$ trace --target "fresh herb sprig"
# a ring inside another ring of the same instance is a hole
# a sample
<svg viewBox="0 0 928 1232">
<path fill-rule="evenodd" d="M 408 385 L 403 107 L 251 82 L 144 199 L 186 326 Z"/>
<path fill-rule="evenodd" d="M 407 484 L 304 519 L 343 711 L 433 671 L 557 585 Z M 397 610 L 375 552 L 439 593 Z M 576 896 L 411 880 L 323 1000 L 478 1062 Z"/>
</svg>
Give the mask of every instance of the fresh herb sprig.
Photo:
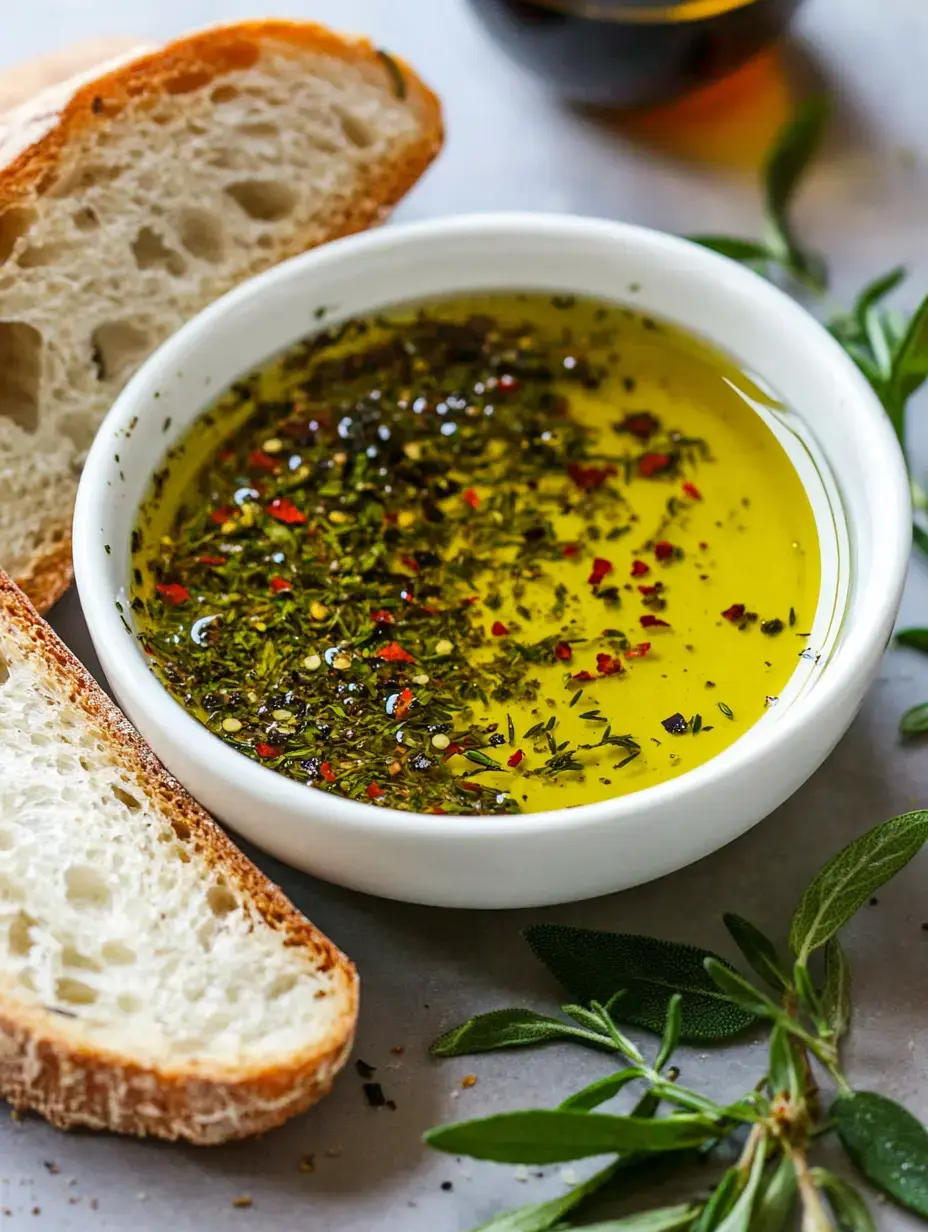
<svg viewBox="0 0 928 1232">
<path fill-rule="evenodd" d="M 878 887 L 895 875 L 928 842 L 928 811 L 918 811 L 881 823 L 844 848 L 813 878 L 792 915 L 788 959 L 754 924 L 731 914 L 723 919 L 744 960 L 766 987 L 754 983 L 717 955 L 689 945 L 548 924 L 529 928 L 525 935 L 532 950 L 574 1000 L 562 1008 L 569 1021 L 516 1007 L 476 1016 L 438 1038 L 431 1049 L 437 1056 L 452 1056 L 559 1041 L 591 1046 L 621 1058 L 621 1067 L 568 1097 L 556 1108 L 509 1112 L 434 1128 L 424 1136 L 429 1146 L 445 1152 L 504 1163 L 544 1165 L 610 1154 L 615 1160 L 564 1196 L 501 1213 L 477 1232 L 567 1232 L 581 1207 L 585 1216 L 597 1198 L 627 1196 L 657 1162 L 665 1175 L 698 1160 L 708 1167 L 734 1146 L 737 1162 L 717 1165 L 711 1185 L 688 1201 L 586 1226 L 588 1232 L 741 1232 L 787 1228 L 799 1203 L 805 1232 L 874 1232 L 873 1217 L 859 1188 L 812 1161 L 822 1139 L 835 1134 L 857 1172 L 900 1205 L 928 1219 L 928 1131 L 910 1112 L 881 1094 L 855 1090 L 842 1068 L 840 1045 L 851 1023 L 850 971 L 837 934 Z M 683 1084 L 672 1061 L 679 1042 L 723 1040 L 761 1024 L 769 1030 L 768 1062 L 757 1083 L 735 1102 L 723 1103 Z M 629 1115 L 601 1112 L 601 1107 L 632 1085 L 645 1088 Z M 652 1056 L 622 1030 L 629 1024 L 656 1031 L 661 1041 Z"/>
<path fill-rule="evenodd" d="M 850 309 L 824 303 L 827 328 L 869 381 L 885 409 L 907 461 L 915 519 L 912 536 L 919 551 L 928 558 L 928 489 L 913 473 L 907 449 L 907 411 L 910 400 L 928 379 L 928 295 L 910 315 L 886 305 L 886 300 L 904 281 L 907 271 L 901 266 L 874 278 L 860 292 Z M 792 201 L 824 138 L 830 113 L 828 99 L 816 98 L 807 101 L 777 135 L 764 163 L 762 178 L 766 220 L 765 237 L 759 240 L 722 236 L 692 236 L 694 241 L 801 292 L 823 295 L 828 283 L 828 268 L 820 256 L 807 252 L 799 240 L 791 216 Z M 901 716 L 900 729 L 907 737 L 928 732 L 928 703 L 919 703 Z M 928 653 L 928 629 L 905 630 L 897 637 L 900 644 Z"/>
</svg>

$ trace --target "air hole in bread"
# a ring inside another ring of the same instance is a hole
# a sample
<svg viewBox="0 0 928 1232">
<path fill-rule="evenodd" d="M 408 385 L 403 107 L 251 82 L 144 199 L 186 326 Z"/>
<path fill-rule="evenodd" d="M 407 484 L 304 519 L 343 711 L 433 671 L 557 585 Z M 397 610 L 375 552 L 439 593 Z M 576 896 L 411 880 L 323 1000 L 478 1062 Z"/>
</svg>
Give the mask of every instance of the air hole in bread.
<svg viewBox="0 0 928 1232">
<path fill-rule="evenodd" d="M 111 183 L 120 177 L 125 168 L 119 164 L 78 163 L 62 173 L 52 186 L 51 195 L 58 197 L 68 196 L 81 191 Z"/>
<path fill-rule="evenodd" d="M 276 137 L 280 135 L 280 131 L 277 125 L 271 122 L 250 122 L 241 124 L 237 130 L 243 135 L 250 137 Z"/>
<path fill-rule="evenodd" d="M 62 977 L 56 981 L 56 999 L 67 1004 L 76 1004 L 80 1005 L 91 1004 L 97 999 L 97 993 L 95 989 L 82 981 L 69 977 Z"/>
<path fill-rule="evenodd" d="M 148 332 L 128 321 L 105 322 L 96 328 L 91 336 L 92 356 L 100 380 L 110 380 L 126 376 L 151 349 L 152 340 Z"/>
<path fill-rule="evenodd" d="M 83 953 L 74 946 L 66 944 L 62 947 L 61 956 L 62 966 L 95 972 L 99 972 L 103 969 L 98 961 Z"/>
<path fill-rule="evenodd" d="M 250 218 L 261 221 L 278 221 L 286 218 L 292 213 L 297 201 L 296 193 L 290 186 L 281 181 L 248 179 L 235 182 L 227 185 L 224 190 Z"/>
<path fill-rule="evenodd" d="M 290 991 L 297 984 L 297 976 L 292 973 L 287 973 L 276 977 L 267 989 L 267 998 L 270 1000 L 276 999 Z"/>
<path fill-rule="evenodd" d="M 0 654 L 0 686 L 6 683 L 9 679 L 10 674 L 8 662 L 1 652 Z"/>
<path fill-rule="evenodd" d="M 194 257 L 212 263 L 222 262 L 225 251 L 225 244 L 221 223 L 214 215 L 204 210 L 189 207 L 181 213 L 178 220 L 179 237 L 184 248 Z"/>
<path fill-rule="evenodd" d="M 360 149 L 366 149 L 374 143 L 375 137 L 374 132 L 368 124 L 353 113 L 338 107 L 334 108 L 345 137 L 351 144 Z"/>
<path fill-rule="evenodd" d="M 110 890 L 101 874 L 92 867 L 84 865 L 72 865 L 65 870 L 66 898 L 75 908 L 102 908 L 108 906 L 111 900 Z"/>
<path fill-rule="evenodd" d="M 140 998 L 132 994 L 124 993 L 117 996 L 117 1004 L 120 1010 L 126 1013 L 138 1013 L 143 1007 L 143 1003 Z"/>
<path fill-rule="evenodd" d="M 101 948 L 101 955 L 105 962 L 111 965 L 124 966 L 133 964 L 137 958 L 136 952 L 121 941 L 105 941 Z"/>
<path fill-rule="evenodd" d="M 190 839 L 191 833 L 189 826 L 183 821 L 179 819 L 172 819 L 171 824 L 175 836 L 182 841 L 186 841 Z"/>
<path fill-rule="evenodd" d="M 9 258 L 17 242 L 26 235 L 36 218 L 36 211 L 28 207 L 14 206 L 4 211 L 0 216 L 0 265 Z"/>
<path fill-rule="evenodd" d="M 232 101 L 240 97 L 240 91 L 236 86 L 229 84 L 223 84 L 216 87 L 211 91 L 210 100 L 213 104 L 220 105 Z"/>
<path fill-rule="evenodd" d="M 10 922 L 8 930 L 8 948 L 11 955 L 18 957 L 26 957 L 30 952 L 34 944 L 31 935 L 30 930 L 35 921 L 24 911 L 20 910 Z"/>
<path fill-rule="evenodd" d="M 42 335 L 32 326 L 24 322 L 12 321 L 0 321 L 0 417 L 6 416 L 27 433 L 33 434 L 37 430 L 41 368 Z"/>
<path fill-rule="evenodd" d="M 84 206 L 77 210 L 72 216 L 72 220 L 75 226 L 79 231 L 86 232 L 99 228 L 100 224 L 99 218 L 95 210 L 89 206 Z"/>
<path fill-rule="evenodd" d="M 137 267 L 142 270 L 162 268 L 175 277 L 183 275 L 187 266 L 182 256 L 168 246 L 161 235 L 151 227 L 143 226 L 132 243 L 131 248 Z"/>
<path fill-rule="evenodd" d="M 72 245 L 67 243 L 51 243 L 43 245 L 28 245 L 22 250 L 17 258 L 17 265 L 24 269 L 39 268 L 52 265 L 67 258 L 72 250 Z"/>
<path fill-rule="evenodd" d="M 186 72 L 182 72 L 164 81 L 163 88 L 167 94 L 180 94 L 189 93 L 201 88 L 212 80 L 214 75 L 210 70 L 192 70 Z"/>
<path fill-rule="evenodd" d="M 80 411 L 73 411 L 65 414 L 58 419 L 57 424 L 58 429 L 62 435 L 71 441 L 77 451 L 81 453 L 89 449 L 99 425 L 99 419 L 94 412 Z"/>
<path fill-rule="evenodd" d="M 114 785 L 112 789 L 114 796 L 131 812 L 137 812 L 141 807 L 141 802 L 133 795 L 117 785 Z"/>
<path fill-rule="evenodd" d="M 307 133 L 306 136 L 307 143 L 314 149 L 322 153 L 329 154 L 335 154 L 339 152 L 341 148 L 337 142 L 324 134 L 318 133 Z"/>
<path fill-rule="evenodd" d="M 214 915 L 221 917 L 236 909 L 239 905 L 237 899 L 225 885 L 217 884 L 210 887 L 206 895 L 207 904 Z"/>
</svg>

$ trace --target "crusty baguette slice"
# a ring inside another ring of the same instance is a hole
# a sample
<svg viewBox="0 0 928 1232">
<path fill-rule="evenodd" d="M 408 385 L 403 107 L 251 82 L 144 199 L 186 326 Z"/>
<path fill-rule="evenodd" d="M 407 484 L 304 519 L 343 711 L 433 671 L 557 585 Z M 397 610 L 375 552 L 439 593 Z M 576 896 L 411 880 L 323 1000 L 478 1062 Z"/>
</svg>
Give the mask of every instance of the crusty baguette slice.
<svg viewBox="0 0 928 1232">
<path fill-rule="evenodd" d="M 416 181 L 442 145 L 439 102 L 410 69 L 362 40 L 343 38 L 311 23 L 265 21 L 212 29 L 123 64 L 95 80 L 71 79 L 0 117 L 0 562 L 43 611 L 62 593 L 71 579 L 70 518 L 82 458 L 106 409 L 140 361 L 187 318 L 240 280 L 290 255 L 378 222 Z"/>
<path fill-rule="evenodd" d="M 354 968 L 231 843 L 222 831 L 164 770 L 138 735 L 7 577 L 0 571 L 0 1093 L 17 1107 L 35 1109 L 59 1127 L 82 1126 L 210 1144 L 269 1130 L 324 1095 L 351 1048 L 359 995 Z"/>
</svg>

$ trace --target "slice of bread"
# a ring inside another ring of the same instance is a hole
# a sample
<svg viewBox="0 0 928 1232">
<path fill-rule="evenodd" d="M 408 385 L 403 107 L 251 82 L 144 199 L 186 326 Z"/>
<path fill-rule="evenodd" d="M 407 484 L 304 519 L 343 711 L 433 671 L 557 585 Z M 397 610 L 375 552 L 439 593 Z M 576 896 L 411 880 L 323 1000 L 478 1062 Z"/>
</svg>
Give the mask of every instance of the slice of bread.
<svg viewBox="0 0 928 1232">
<path fill-rule="evenodd" d="M 0 572 L 0 1093 L 16 1107 L 35 1109 L 59 1127 L 82 1126 L 210 1144 L 268 1130 L 325 1095 L 351 1047 L 359 997 L 354 968 L 231 843 L 222 831 L 165 771 L 134 730 L 6 576 Z"/>
<path fill-rule="evenodd" d="M 0 117 L 0 562 L 43 611 L 62 593 L 71 580 L 70 519 L 82 458 L 106 409 L 142 359 L 193 313 L 244 278 L 298 252 L 377 223 L 416 181 L 441 147 L 442 127 L 439 102 L 409 67 L 363 41 L 341 37 L 313 24 L 266 20 L 213 29 L 122 64 L 96 79 L 73 78 Z"/>
</svg>

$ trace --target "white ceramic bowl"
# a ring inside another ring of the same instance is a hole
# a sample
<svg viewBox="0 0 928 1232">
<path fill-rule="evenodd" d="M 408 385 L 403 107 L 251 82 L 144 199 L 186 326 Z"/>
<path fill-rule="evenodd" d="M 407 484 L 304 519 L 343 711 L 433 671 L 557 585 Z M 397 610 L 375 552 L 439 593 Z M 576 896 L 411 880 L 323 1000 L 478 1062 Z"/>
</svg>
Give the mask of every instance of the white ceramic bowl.
<svg viewBox="0 0 928 1232">
<path fill-rule="evenodd" d="M 852 721 L 878 665 L 896 615 L 910 547 L 910 510 L 905 467 L 884 413 L 863 377 L 828 334 L 794 302 L 750 271 L 685 241 L 631 226 L 579 217 L 505 214 L 462 217 L 384 229 L 337 242 L 281 265 L 235 290 L 188 323 L 148 360 L 117 400 L 91 450 L 81 481 L 74 526 L 75 568 L 84 611 L 100 661 L 123 708 L 173 774 L 217 817 L 270 853 L 324 878 L 369 892 L 427 904 L 484 907 L 542 905 L 610 892 L 666 874 L 724 845 L 776 808 L 819 766 Z M 188 715 L 157 681 L 125 622 L 130 532 L 153 469 L 208 401 L 240 375 L 316 328 L 314 309 L 327 307 L 326 324 L 408 299 L 487 289 L 550 290 L 624 300 L 702 335 L 772 387 L 806 426 L 796 456 L 808 449 L 820 481 L 819 527 L 833 514 L 837 532 L 826 564 L 836 585 L 819 620 L 825 654 L 759 723 L 716 759 L 673 780 L 624 797 L 570 809 L 515 816 L 465 817 L 422 815 L 357 803 L 296 783 L 238 754 Z"/>
</svg>

